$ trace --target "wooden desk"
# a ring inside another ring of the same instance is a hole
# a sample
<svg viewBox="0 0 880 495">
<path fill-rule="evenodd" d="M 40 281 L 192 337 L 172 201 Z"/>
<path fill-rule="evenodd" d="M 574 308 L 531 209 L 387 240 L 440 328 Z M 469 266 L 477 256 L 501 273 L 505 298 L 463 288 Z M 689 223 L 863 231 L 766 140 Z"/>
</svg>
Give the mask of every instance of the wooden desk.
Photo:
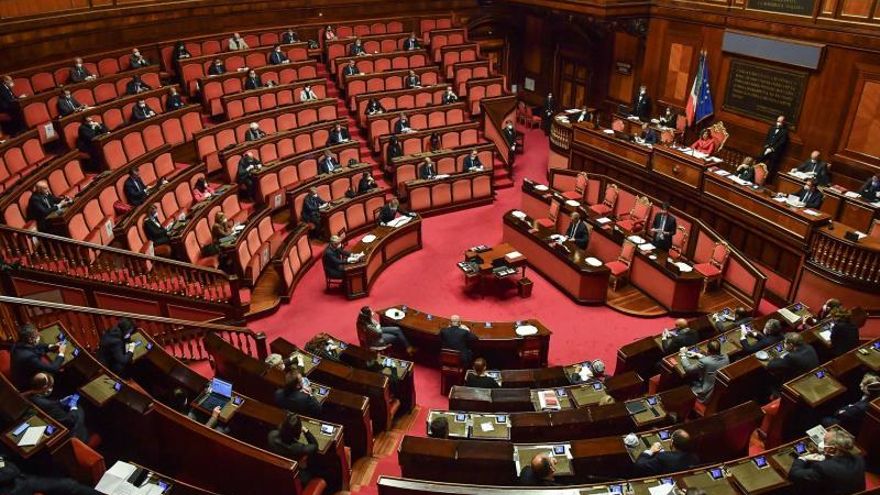
<svg viewBox="0 0 880 495">
<path fill-rule="evenodd" d="M 50 449 L 60 444 L 67 436 L 68 430 L 63 426 L 40 410 L 34 410 L 24 417 L 13 422 L 3 433 L 2 440 L 10 452 L 13 452 L 25 459 L 29 459 L 45 449 Z M 18 444 L 29 428 L 47 427 L 35 445 L 21 446 Z M 15 430 L 23 424 L 28 425 L 20 434 L 15 435 Z"/>
<path fill-rule="evenodd" d="M 79 390 L 81 395 L 97 407 L 104 407 L 122 388 L 122 384 L 110 376 L 102 374 L 84 385 Z"/>
<path fill-rule="evenodd" d="M 363 253 L 364 257 L 359 261 L 352 263 L 348 263 L 343 266 L 343 285 L 347 299 L 354 299 L 368 296 L 373 284 L 381 273 L 392 263 L 406 255 L 421 249 L 422 245 L 421 226 L 422 222 L 420 217 L 414 215 L 407 223 L 399 227 L 393 227 L 386 225 L 378 225 L 371 230 L 358 242 L 349 248 L 351 253 Z M 372 242 L 365 242 L 364 238 L 372 238 Z"/>
<path fill-rule="evenodd" d="M 341 217 L 343 229 L 346 236 L 352 236 L 369 228 L 374 225 L 375 212 L 366 210 L 368 204 L 381 201 L 377 208 L 383 206 L 386 191 L 378 188 L 365 194 L 359 195 L 353 198 L 343 197 L 327 202 L 325 207 L 319 210 L 321 226 L 321 233 L 324 240 L 329 240 L 330 235 L 338 235 L 340 231 L 334 231 L 333 226 L 335 220 Z M 347 210 L 349 208 L 354 208 L 356 212 L 350 216 L 357 220 L 363 219 L 361 224 L 353 223 L 349 225 Z M 290 201 L 290 205 L 294 205 L 294 201 Z"/>
<path fill-rule="evenodd" d="M 592 148 L 613 156 L 621 163 L 630 166 L 645 169 L 650 168 L 652 157 L 652 147 L 638 144 L 622 137 L 630 137 L 623 133 L 617 133 L 610 129 L 593 128 L 588 124 L 573 125 L 574 131 L 574 139 L 578 142 Z"/>
<path fill-rule="evenodd" d="M 525 319 L 514 322 L 493 322 L 462 320 L 462 324 L 468 327 L 480 339 L 470 345 L 475 357 L 484 357 L 492 368 L 527 368 L 533 366 L 546 366 L 551 331 L 538 320 Z M 440 330 L 451 325 L 449 318 L 429 314 L 402 304 L 377 310 L 383 325 L 399 326 L 418 351 L 415 357 L 420 363 L 437 364 L 440 352 Z M 535 335 L 523 337 L 516 334 L 516 328 L 522 325 L 530 325 L 538 329 Z M 389 315 L 402 317 L 394 319 Z"/>
<path fill-rule="evenodd" d="M 706 171 L 716 164 L 714 163 L 691 155 L 676 148 L 662 145 L 654 147 L 654 151 L 652 163 L 653 170 L 681 184 L 694 189 L 701 189 L 703 184 L 703 178 Z"/>
<path fill-rule="evenodd" d="M 824 199 L 821 210 L 831 215 L 834 219 L 851 228 L 866 233 L 870 230 L 873 219 L 880 216 L 880 206 L 865 200 L 859 194 L 856 198 L 848 195 L 846 190 L 841 187 L 834 185 L 830 187 L 819 187 L 825 198 Z M 795 194 L 804 188 L 805 181 L 786 172 L 778 174 L 778 191 L 787 194 Z"/>
<path fill-rule="evenodd" d="M 489 440 L 509 440 L 511 426 L 509 414 L 482 414 L 478 413 L 431 410 L 427 417 L 426 423 L 428 430 L 432 421 L 438 417 L 446 417 L 449 425 L 449 436 L 453 438 L 467 438 Z"/>
<path fill-rule="evenodd" d="M 802 376 L 785 384 L 785 387 L 793 392 L 812 408 L 815 408 L 825 403 L 842 394 L 846 391 L 846 387 L 837 380 L 827 371 L 823 369 L 819 369 Z"/>
</svg>

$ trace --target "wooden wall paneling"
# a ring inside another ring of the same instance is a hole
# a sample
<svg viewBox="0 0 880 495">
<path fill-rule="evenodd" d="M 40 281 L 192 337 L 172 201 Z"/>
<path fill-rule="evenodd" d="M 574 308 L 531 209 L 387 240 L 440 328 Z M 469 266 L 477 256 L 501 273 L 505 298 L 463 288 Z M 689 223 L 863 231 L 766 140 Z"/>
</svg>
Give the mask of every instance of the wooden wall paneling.
<svg viewBox="0 0 880 495">
<path fill-rule="evenodd" d="M 844 128 L 841 153 L 848 154 L 867 160 L 880 160 L 880 65 L 857 64 L 855 68 L 857 75 L 857 79 L 853 86 L 852 97 L 848 107 L 846 124 Z"/>
<path fill-rule="evenodd" d="M 613 42 L 613 55 L 610 68 L 608 98 L 619 103 L 630 103 L 640 82 L 639 74 L 642 63 L 640 55 L 642 51 L 640 38 L 625 32 L 619 31 L 614 33 Z M 617 68 L 618 63 L 629 64 L 630 74 L 622 74 Z"/>
</svg>

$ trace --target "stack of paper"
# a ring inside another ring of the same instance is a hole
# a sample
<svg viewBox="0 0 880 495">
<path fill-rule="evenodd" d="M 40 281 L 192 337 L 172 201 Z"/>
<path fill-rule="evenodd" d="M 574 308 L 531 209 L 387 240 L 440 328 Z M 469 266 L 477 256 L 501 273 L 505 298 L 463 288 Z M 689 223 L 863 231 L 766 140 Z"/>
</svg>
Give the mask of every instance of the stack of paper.
<svg viewBox="0 0 880 495">
<path fill-rule="evenodd" d="M 21 447 L 28 447 L 36 445 L 41 439 L 46 429 L 46 426 L 32 426 L 27 428 L 25 432 L 19 440 L 17 445 Z"/>
<path fill-rule="evenodd" d="M 861 196 L 857 193 L 852 191 L 848 191 L 844 193 L 845 196 L 849 198 L 858 198 Z"/>
<path fill-rule="evenodd" d="M 522 254 L 518 251 L 513 251 L 509 253 L 508 252 L 505 256 L 505 261 L 511 262 L 515 261 L 521 258 Z"/>
<path fill-rule="evenodd" d="M 605 217 L 601 217 L 596 219 L 596 222 L 600 224 L 601 226 L 612 221 L 609 218 Z"/>
<path fill-rule="evenodd" d="M 727 171 L 719 168 L 714 171 L 714 173 L 722 177 L 731 175 L 730 172 Z"/>
<path fill-rule="evenodd" d="M 807 214 L 813 216 L 819 216 L 820 214 L 820 213 L 812 209 L 805 209 L 802 211 Z"/>
<path fill-rule="evenodd" d="M 676 262 L 675 265 L 682 273 L 688 273 L 692 271 L 693 267 L 683 262 Z"/>
<path fill-rule="evenodd" d="M 561 405 L 556 394 L 554 390 L 543 390 L 538 392 L 539 405 L 541 409 L 548 409 L 559 410 L 561 409 Z"/>
<path fill-rule="evenodd" d="M 400 227 L 408 223 L 413 217 L 407 216 L 400 216 L 391 221 L 386 224 L 391 227 L 396 228 Z"/>
<path fill-rule="evenodd" d="M 121 461 L 117 461 L 110 469 L 106 471 L 101 479 L 95 488 L 99 492 L 109 495 L 159 495 L 163 493 L 163 488 L 157 484 L 147 483 L 139 487 L 134 485 L 128 481 L 137 470 L 137 466 Z"/>
<path fill-rule="evenodd" d="M 653 251 L 656 247 L 651 243 L 644 243 L 638 246 L 638 247 L 641 251 L 648 252 Z"/>
<path fill-rule="evenodd" d="M 793 324 L 797 323 L 800 319 L 800 317 L 788 309 L 786 308 L 782 308 L 777 311 L 785 320 L 789 322 L 789 324 Z"/>
</svg>

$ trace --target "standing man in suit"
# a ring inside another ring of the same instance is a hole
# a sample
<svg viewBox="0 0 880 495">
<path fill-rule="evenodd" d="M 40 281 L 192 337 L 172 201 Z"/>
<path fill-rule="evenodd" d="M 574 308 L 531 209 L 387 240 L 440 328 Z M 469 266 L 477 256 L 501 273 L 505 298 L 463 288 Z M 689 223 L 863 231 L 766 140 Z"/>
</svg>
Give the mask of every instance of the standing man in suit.
<svg viewBox="0 0 880 495">
<path fill-rule="evenodd" d="M 269 63 L 272 65 L 278 65 L 290 63 L 289 57 L 285 54 L 280 45 L 275 45 L 272 51 L 269 56 Z"/>
<path fill-rule="evenodd" d="M 778 343 L 783 339 L 782 332 L 782 325 L 777 319 L 769 319 L 765 324 L 762 332 L 758 333 L 750 332 L 746 329 L 741 329 L 741 334 L 740 343 L 743 350 L 746 354 L 752 354 L 758 351 Z M 750 335 L 757 340 L 751 345 L 747 337 Z"/>
<path fill-rule="evenodd" d="M 499 388 L 500 386 L 496 380 L 486 374 L 487 363 L 484 358 L 481 357 L 474 360 L 473 367 L 473 372 L 467 375 L 464 386 L 480 388 Z"/>
<path fill-rule="evenodd" d="M 69 202 L 68 198 L 56 196 L 50 192 L 48 182 L 41 180 L 36 183 L 32 194 L 28 202 L 26 213 L 28 219 L 36 222 L 38 230 L 45 233 L 48 229 L 47 217 L 54 212 L 60 210 Z"/>
<path fill-rule="evenodd" d="M 465 172 L 482 171 L 484 168 L 479 158 L 477 149 L 473 148 L 467 158 L 466 156 L 463 162 L 463 171 Z"/>
<path fill-rule="evenodd" d="M 776 357 L 768 362 L 767 368 L 776 374 L 779 378 L 780 384 L 794 377 L 809 371 L 818 366 L 819 362 L 818 356 L 814 348 L 809 344 L 805 343 L 802 335 L 798 333 L 790 332 L 784 335 L 783 339 L 785 354 L 781 357 Z"/>
<path fill-rule="evenodd" d="M 442 104 L 446 105 L 455 103 L 459 101 L 459 97 L 453 92 L 452 86 L 448 86 L 445 92 L 442 97 Z"/>
<path fill-rule="evenodd" d="M 381 209 L 379 213 L 378 218 L 380 224 L 386 224 L 394 220 L 399 214 L 406 215 L 408 213 L 401 209 L 399 201 L 397 197 L 392 197 Z"/>
<path fill-rule="evenodd" d="M 166 100 L 166 111 L 168 112 L 176 110 L 184 107 L 185 103 L 183 102 L 182 98 L 178 93 L 175 87 L 169 88 L 169 93 Z"/>
<path fill-rule="evenodd" d="M 335 172 L 341 169 L 341 166 L 337 160 L 333 157 L 332 153 L 328 150 L 324 150 L 323 156 L 319 163 L 319 174 L 330 174 Z"/>
<path fill-rule="evenodd" d="M 83 411 L 78 408 L 79 395 L 75 394 L 58 400 L 51 397 L 53 392 L 54 384 L 53 375 L 45 372 L 39 372 L 31 379 L 30 388 L 27 394 L 32 402 L 51 417 L 66 427 L 75 438 L 87 443 L 89 439 L 89 435 L 85 425 L 85 417 Z"/>
<path fill-rule="evenodd" d="M 424 180 L 431 180 L 435 178 L 437 174 L 432 160 L 427 156 L 419 167 L 418 171 L 418 175 L 419 179 Z"/>
<path fill-rule="evenodd" d="M 143 225 L 144 233 L 148 240 L 153 243 L 154 253 L 159 256 L 169 257 L 171 253 L 170 240 L 170 236 L 168 231 L 162 224 L 159 218 L 157 205 L 153 204 L 149 208 L 148 214 L 145 218 Z"/>
<path fill-rule="evenodd" d="M 695 330 L 689 328 L 687 320 L 680 318 L 675 321 L 673 329 L 664 329 L 661 335 L 661 347 L 665 353 L 670 353 L 677 352 L 683 347 L 693 346 L 698 342 L 699 336 Z"/>
<path fill-rule="evenodd" d="M 299 42 L 298 34 L 292 27 L 285 31 L 282 35 L 282 44 L 290 44 L 294 43 Z"/>
<path fill-rule="evenodd" d="M 314 231 L 317 232 L 320 227 L 320 209 L 327 203 L 318 195 L 318 191 L 316 187 L 311 187 L 309 191 L 304 199 L 302 207 L 301 218 L 305 222 L 313 224 L 315 227 Z"/>
<path fill-rule="evenodd" d="M 75 83 L 94 80 L 97 77 L 93 74 L 84 66 L 82 58 L 76 57 L 74 61 L 74 66 L 70 69 L 69 78 L 68 78 L 70 83 Z"/>
<path fill-rule="evenodd" d="M 401 113 L 399 118 L 394 127 L 394 133 L 396 134 L 414 132 L 410 125 L 407 115 L 405 113 Z"/>
<path fill-rule="evenodd" d="M 784 116 L 780 115 L 777 119 L 775 124 L 768 129 L 763 146 L 763 150 L 760 156 L 756 157 L 756 161 L 766 163 L 768 167 L 768 182 L 772 177 L 776 170 L 787 146 L 789 138 L 788 131 Z"/>
<path fill-rule="evenodd" d="M 348 130 L 344 128 L 341 124 L 336 124 L 329 134 L 328 139 L 326 146 L 348 142 L 351 139 Z"/>
<path fill-rule="evenodd" d="M 687 373 L 697 374 L 697 378 L 691 385 L 692 391 L 699 401 L 703 403 L 707 403 L 714 389 L 717 371 L 730 363 L 729 357 L 721 352 L 721 343 L 717 340 L 712 340 L 707 345 L 707 355 L 689 352 L 684 347 L 679 350 L 681 364 Z"/>
<path fill-rule="evenodd" d="M 336 235 L 332 235 L 328 246 L 325 250 L 322 257 L 322 262 L 326 277 L 335 279 L 339 279 L 343 278 L 344 270 L 343 268 L 347 261 L 351 253 L 343 248 L 341 238 Z"/>
<path fill-rule="evenodd" d="M 804 207 L 816 209 L 820 208 L 824 200 L 824 196 L 822 192 L 818 190 L 815 179 L 808 179 L 804 187 L 797 195 L 799 199 L 804 205 Z"/>
<path fill-rule="evenodd" d="M 76 100 L 68 89 L 65 89 L 61 97 L 57 101 L 57 109 L 60 115 L 63 117 L 85 110 L 87 106 L 82 104 Z"/>
<path fill-rule="evenodd" d="M 825 186 L 829 185 L 831 182 L 830 175 L 828 171 L 828 167 L 826 162 L 820 159 L 820 153 L 817 149 L 811 153 L 810 158 L 797 167 L 796 170 L 803 173 L 813 174 L 813 177 L 818 185 Z"/>
<path fill-rule="evenodd" d="M 245 86 L 244 84 L 246 90 L 253 90 L 262 88 L 264 85 L 260 77 L 256 73 L 252 68 L 248 73 L 248 75 L 245 80 Z"/>
<path fill-rule="evenodd" d="M 144 203 L 150 193 L 149 189 L 144 183 L 139 174 L 139 167 L 132 167 L 129 172 L 129 175 L 124 184 L 123 190 L 127 203 L 133 206 L 138 206 Z"/>
<path fill-rule="evenodd" d="M 414 32 L 411 32 L 409 37 L 404 40 L 403 46 L 403 50 L 408 51 L 412 51 L 420 49 L 420 44 Z"/>
<path fill-rule="evenodd" d="M 857 453 L 854 445 L 853 438 L 849 433 L 842 431 L 830 430 L 825 433 L 823 453 L 811 453 L 805 454 L 794 460 L 788 475 L 788 479 L 793 482 L 796 493 L 802 493 L 806 495 L 849 495 L 865 490 L 865 462 L 863 457 Z"/>
<path fill-rule="evenodd" d="M 41 337 L 36 327 L 30 323 L 25 323 L 18 328 L 18 341 L 12 346 L 10 362 L 11 377 L 14 385 L 20 390 L 26 390 L 29 386 L 34 375 L 41 372 L 52 374 L 57 373 L 63 365 L 67 346 L 66 340 L 51 345 L 41 343 Z M 50 360 L 47 355 L 51 352 L 55 352 L 56 356 Z"/>
<path fill-rule="evenodd" d="M 245 134 L 245 141 L 256 141 L 265 137 L 268 134 L 262 130 L 257 122 L 253 122 L 249 124 L 249 127 Z"/>
<path fill-rule="evenodd" d="M 650 116 L 651 104 L 651 100 L 647 93 L 647 89 L 645 85 L 641 85 L 638 93 L 633 101 L 632 107 L 633 107 L 632 115 L 637 117 L 644 122 L 648 121 Z"/>
<path fill-rule="evenodd" d="M 130 69 L 136 69 L 149 66 L 150 64 L 148 60 L 140 53 L 138 48 L 134 48 L 130 57 Z"/>
<path fill-rule="evenodd" d="M 542 124 L 542 128 L 547 135 L 549 135 L 551 120 L 556 112 L 556 102 L 552 92 L 548 92 L 541 110 Z"/>
<path fill-rule="evenodd" d="M 216 58 L 213 63 L 208 66 L 207 72 L 209 76 L 213 76 L 225 74 L 227 71 L 224 63 L 222 59 Z"/>
<path fill-rule="evenodd" d="M 148 106 L 145 100 L 138 100 L 137 104 L 133 107 L 132 111 L 132 115 L 131 122 L 138 122 L 143 121 L 155 116 L 156 112 L 152 108 Z"/>
<path fill-rule="evenodd" d="M 462 325 L 459 315 L 452 315 L 450 318 L 450 326 L 440 330 L 441 348 L 457 351 L 460 353 L 461 362 L 465 365 L 471 364 L 472 356 L 470 345 L 479 339 L 466 326 Z"/>
<path fill-rule="evenodd" d="M 516 146 L 517 146 L 516 139 L 517 138 L 516 131 L 514 127 L 513 122 L 508 120 L 505 124 L 503 130 L 502 128 L 502 133 L 506 143 L 510 150 L 510 164 L 513 165 L 517 151 Z"/>
<path fill-rule="evenodd" d="M 77 140 L 77 148 L 84 153 L 91 153 L 93 140 L 102 135 L 107 134 L 111 131 L 102 123 L 96 121 L 90 116 L 86 116 L 78 129 Z"/>
<path fill-rule="evenodd" d="M 860 382 L 859 389 L 862 394 L 859 400 L 844 406 L 836 411 L 833 415 L 822 419 L 822 425 L 827 428 L 833 425 L 840 425 L 853 434 L 858 434 L 871 402 L 880 396 L 880 377 L 873 373 L 866 373 Z"/>
<path fill-rule="evenodd" d="M 321 403 L 317 401 L 313 395 L 311 388 L 305 384 L 302 374 L 297 370 L 290 373 L 283 387 L 274 392 L 274 398 L 276 405 L 292 413 L 299 414 L 318 419 L 321 417 L 322 409 Z"/>
<path fill-rule="evenodd" d="M 865 182 L 858 191 L 863 200 L 871 202 L 877 201 L 880 197 L 880 174 L 875 174 Z"/>
<path fill-rule="evenodd" d="M 136 74 L 132 78 L 126 85 L 126 95 L 133 95 L 152 90 L 150 86 L 144 83 L 140 75 Z"/>
<path fill-rule="evenodd" d="M 405 79 L 405 88 L 410 89 L 418 88 L 422 87 L 420 77 L 416 74 L 414 70 L 409 70 L 408 76 Z"/>
<path fill-rule="evenodd" d="M 590 234 L 589 230 L 585 222 L 583 222 L 578 212 L 573 212 L 571 215 L 570 223 L 566 231 L 566 238 L 574 242 L 576 246 L 585 252 L 589 243 Z"/>
<path fill-rule="evenodd" d="M 691 451 L 691 437 L 684 429 L 678 429 L 672 433 L 672 447 L 670 451 L 664 451 L 661 442 L 655 442 L 650 449 L 643 451 L 635 461 L 636 471 L 642 476 L 657 476 L 669 473 L 686 470 L 699 464 L 699 458 Z"/>
<path fill-rule="evenodd" d="M 228 41 L 228 51 L 235 51 L 246 50 L 250 48 L 247 42 L 236 32 Z"/>
<path fill-rule="evenodd" d="M 658 249 L 669 250 L 672 245 L 672 240 L 677 229 L 677 223 L 675 217 L 669 213 L 669 204 L 665 201 L 661 207 L 660 211 L 656 213 L 653 219 L 652 226 L 649 232 L 652 237 L 652 242 Z"/>
<path fill-rule="evenodd" d="M 349 76 L 360 75 L 361 73 L 354 59 L 352 59 L 343 70 L 343 76 Z"/>
<path fill-rule="evenodd" d="M 116 324 L 105 332 L 101 337 L 97 354 L 98 360 L 114 373 L 120 376 L 124 375 L 128 366 L 133 360 L 135 344 L 130 341 L 131 336 L 135 329 L 132 321 L 127 318 L 121 318 Z"/>
</svg>

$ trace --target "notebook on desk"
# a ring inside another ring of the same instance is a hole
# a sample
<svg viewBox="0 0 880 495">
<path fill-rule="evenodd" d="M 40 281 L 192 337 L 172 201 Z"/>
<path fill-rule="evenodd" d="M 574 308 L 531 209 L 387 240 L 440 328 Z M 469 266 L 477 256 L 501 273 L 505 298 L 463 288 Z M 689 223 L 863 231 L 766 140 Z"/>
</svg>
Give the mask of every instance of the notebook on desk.
<svg viewBox="0 0 880 495">
<path fill-rule="evenodd" d="M 647 408 L 642 401 L 635 401 L 633 402 L 626 402 L 625 406 L 628 412 L 632 415 L 638 414 L 647 410 Z"/>
<path fill-rule="evenodd" d="M 202 407 L 208 410 L 212 410 L 216 407 L 223 407 L 232 399 L 232 384 L 228 382 L 215 378 L 211 380 L 208 394 L 203 398 L 200 404 Z"/>
</svg>

